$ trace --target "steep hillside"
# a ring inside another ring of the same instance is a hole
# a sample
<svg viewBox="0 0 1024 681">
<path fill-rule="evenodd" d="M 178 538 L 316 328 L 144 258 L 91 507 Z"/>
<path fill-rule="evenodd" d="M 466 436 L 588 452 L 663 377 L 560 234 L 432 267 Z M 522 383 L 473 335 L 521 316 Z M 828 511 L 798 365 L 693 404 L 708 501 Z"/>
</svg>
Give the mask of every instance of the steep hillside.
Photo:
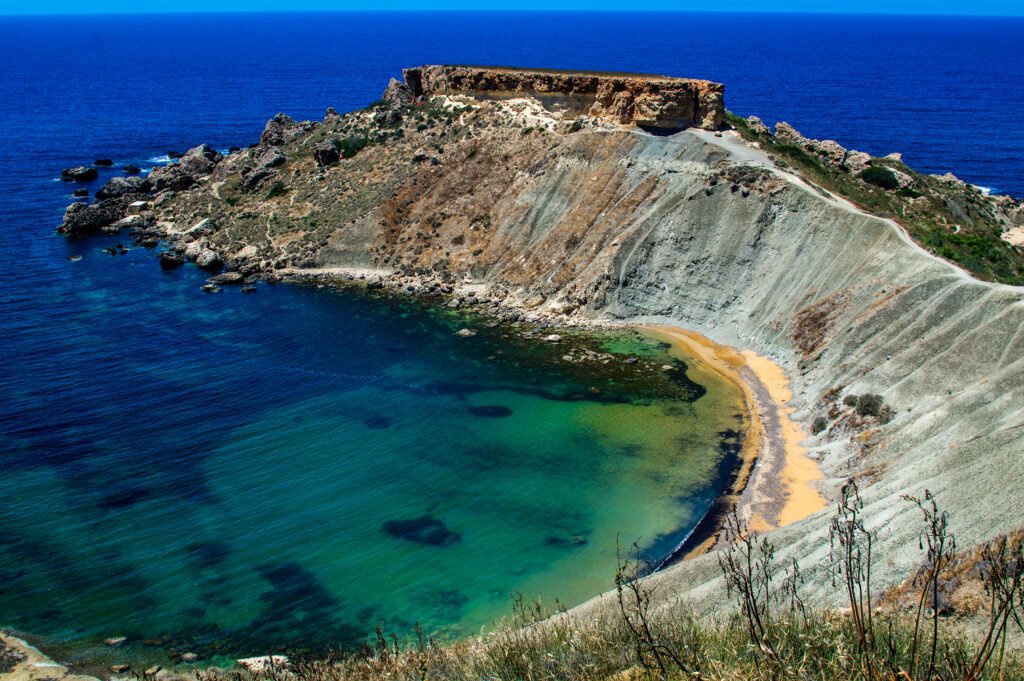
<svg viewBox="0 0 1024 681">
<path fill-rule="evenodd" d="M 505 319 L 553 317 L 566 321 L 600 319 L 666 324 L 697 331 L 720 343 L 769 355 L 789 371 L 798 417 L 814 435 L 807 442 L 826 476 L 821 492 L 831 500 L 848 477 L 861 481 L 869 519 L 889 560 L 878 568 L 878 586 L 896 584 L 918 566 L 917 522 L 902 494 L 938 493 L 961 543 L 980 542 L 1020 524 L 1019 512 L 1007 500 L 1024 490 L 1024 289 L 979 280 L 918 244 L 887 215 L 932 217 L 941 226 L 953 212 L 990 231 L 1013 277 L 1021 254 L 998 238 L 1020 221 L 1020 205 L 1011 199 L 986 197 L 964 185 L 911 175 L 905 192 L 871 183 L 863 169 L 896 166 L 895 160 L 860 159 L 860 171 L 845 170 L 816 158 L 796 163 L 800 146 L 736 121 L 743 134 L 692 129 L 651 134 L 598 112 L 572 111 L 526 93 L 497 97 L 445 94 L 424 98 L 395 80 L 380 105 L 341 116 L 330 110 L 322 123 L 299 123 L 281 115 L 270 121 L 257 145 L 224 156 L 205 146 L 190 151 L 179 163 L 153 172 L 143 183 L 108 191 L 108 205 L 72 209 L 64 227 L 71 234 L 131 226 L 143 240 L 166 239 L 172 247 L 161 262 L 170 268 L 189 258 L 212 271 L 229 270 L 214 281 L 221 284 L 259 277 L 319 275 L 392 286 L 483 309 Z M 781 555 L 800 557 L 809 572 L 826 555 L 829 510 L 772 533 Z M 677 564 L 658 577 L 711 608 L 720 600 L 717 564 L 707 557 Z M 876 216 L 828 190 L 831 186 L 860 202 L 881 191 L 890 210 Z M 807 582 L 823 601 L 834 597 L 824 578 Z"/>
</svg>

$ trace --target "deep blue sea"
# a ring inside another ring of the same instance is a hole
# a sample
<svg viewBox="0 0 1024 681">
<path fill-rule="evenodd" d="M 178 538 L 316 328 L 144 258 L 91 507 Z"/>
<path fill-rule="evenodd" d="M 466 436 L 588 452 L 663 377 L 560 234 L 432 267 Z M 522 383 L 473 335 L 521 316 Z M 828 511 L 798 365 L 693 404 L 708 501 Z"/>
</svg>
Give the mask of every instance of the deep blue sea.
<svg viewBox="0 0 1024 681">
<path fill-rule="evenodd" d="M 221 148 L 255 142 L 266 120 L 278 112 L 318 120 L 329 105 L 344 111 L 370 103 L 404 66 L 447 62 L 651 72 L 724 81 L 728 107 L 878 155 L 898 150 L 915 169 L 959 176 L 995 191 L 1024 195 L 1024 138 L 1018 128 L 1024 104 L 1024 20 L 1003 19 L 707 14 L 357 13 L 0 18 L 0 340 L 0 623 L 37 635 L 72 659 L 96 654 L 102 637 L 127 635 L 140 657 L 198 651 L 205 657 L 257 652 L 303 640 L 315 645 L 353 645 L 378 623 L 406 633 L 419 620 L 431 630 L 461 635 L 500 616 L 513 592 L 577 602 L 610 586 L 616 534 L 661 551 L 694 524 L 721 488 L 722 434 L 737 426 L 728 393 L 692 367 L 679 399 L 662 399 L 563 369 L 548 350 L 513 345 L 496 330 L 465 343 L 451 334 L 468 320 L 413 304 L 293 286 L 262 287 L 255 296 L 201 294 L 202 275 L 191 267 L 165 274 L 144 248 L 113 258 L 100 251 L 118 238 L 71 242 L 53 234 L 72 188 L 56 180 L 61 168 L 105 157 L 142 165 L 205 141 Z M 605 348 L 654 357 L 661 349 L 640 339 L 607 338 Z"/>
</svg>

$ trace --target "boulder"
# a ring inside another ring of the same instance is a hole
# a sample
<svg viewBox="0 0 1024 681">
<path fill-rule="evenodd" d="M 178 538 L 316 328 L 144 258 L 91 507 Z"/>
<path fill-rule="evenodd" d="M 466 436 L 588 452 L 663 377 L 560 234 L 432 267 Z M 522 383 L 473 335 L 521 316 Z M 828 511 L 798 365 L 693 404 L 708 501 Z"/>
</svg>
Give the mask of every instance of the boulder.
<svg viewBox="0 0 1024 681">
<path fill-rule="evenodd" d="M 393 125 L 402 121 L 402 114 L 398 108 L 389 108 L 377 112 L 374 117 L 375 124 L 379 126 Z"/>
<path fill-rule="evenodd" d="M 127 640 L 127 638 L 123 636 L 118 636 L 105 639 L 104 644 L 111 647 L 115 647 L 123 645 Z"/>
<path fill-rule="evenodd" d="M 223 266 L 223 262 L 219 254 L 211 249 L 205 248 L 198 253 L 195 261 L 197 266 L 202 269 L 208 271 L 217 271 Z"/>
<path fill-rule="evenodd" d="M 278 113 L 276 116 L 268 121 L 261 135 L 259 145 L 265 147 L 276 146 L 281 144 L 295 135 L 300 127 L 298 123 L 289 116 L 283 113 Z"/>
<path fill-rule="evenodd" d="M 182 158 L 183 154 L 181 152 L 173 151 L 167 151 L 166 155 L 168 159 L 174 160 Z"/>
<path fill-rule="evenodd" d="M 161 253 L 159 260 L 161 268 L 165 270 L 175 269 L 183 265 L 185 261 L 183 256 L 177 253 L 169 251 Z"/>
<path fill-rule="evenodd" d="M 805 137 L 789 124 L 783 121 L 776 123 L 774 136 L 784 141 L 803 146 L 807 141 Z"/>
<path fill-rule="evenodd" d="M 473 329 L 467 328 L 462 328 L 457 331 L 455 335 L 466 338 L 473 337 L 477 335 L 477 331 Z"/>
<path fill-rule="evenodd" d="M 411 103 L 414 98 L 408 86 L 394 78 L 391 78 L 381 97 L 382 100 L 393 106 L 405 106 Z"/>
<path fill-rule="evenodd" d="M 257 170 L 262 170 L 277 167 L 286 163 L 287 158 L 277 147 L 272 147 L 256 158 L 255 166 Z"/>
<path fill-rule="evenodd" d="M 122 167 L 123 172 L 129 175 L 137 175 L 141 173 L 141 168 L 132 164 L 128 164 Z"/>
<path fill-rule="evenodd" d="M 332 165 L 340 160 L 340 153 L 337 147 L 331 141 L 325 141 L 317 144 L 314 149 L 313 155 L 317 165 L 323 167 Z"/>
<path fill-rule="evenodd" d="M 240 285 L 244 283 L 245 276 L 241 272 L 235 271 L 227 271 L 209 278 L 206 282 L 217 285 Z"/>
<path fill-rule="evenodd" d="M 757 134 L 769 134 L 770 132 L 768 127 L 759 117 L 751 115 L 746 120 L 749 127 Z"/>
<path fill-rule="evenodd" d="M 196 179 L 184 168 L 176 164 L 154 169 L 148 178 L 151 183 L 152 191 L 157 192 L 168 190 L 177 192 L 190 188 L 196 184 Z"/>
<path fill-rule="evenodd" d="M 112 167 L 114 164 L 112 159 L 104 158 L 100 159 L 96 159 L 93 164 L 94 166 L 101 167 Z"/>
<path fill-rule="evenodd" d="M 339 114 L 334 107 L 327 107 L 324 118 L 325 121 L 329 119 L 336 118 L 340 117 Z"/>
<path fill-rule="evenodd" d="M 83 236 L 97 233 L 103 228 L 123 218 L 123 208 L 119 203 L 111 201 L 104 201 L 96 204 L 73 203 L 66 209 L 62 226 L 57 230 L 69 236 Z"/>
<path fill-rule="evenodd" d="M 210 174 L 217 163 L 222 159 L 222 155 L 214 149 L 209 144 L 203 144 L 187 151 L 182 157 L 179 165 L 187 173 L 194 176 L 201 176 Z"/>
<path fill-rule="evenodd" d="M 88 189 L 80 188 L 73 191 L 73 196 L 77 198 L 87 198 L 89 195 Z"/>
<path fill-rule="evenodd" d="M 431 155 L 425 150 L 421 148 L 416 150 L 411 158 L 412 163 L 428 163 L 431 165 L 439 165 L 440 163 L 439 159 Z"/>
<path fill-rule="evenodd" d="M 70 168 L 61 170 L 61 181 L 85 182 L 94 180 L 98 178 L 98 172 L 95 168 L 82 166 Z"/>
<path fill-rule="evenodd" d="M 849 170 L 851 174 L 858 174 L 862 172 L 871 165 L 872 160 L 870 155 L 864 152 L 851 150 L 845 159 L 843 165 Z"/>
<path fill-rule="evenodd" d="M 250 172 L 246 175 L 244 181 L 242 182 L 241 189 L 246 192 L 254 192 L 268 178 L 275 174 L 273 170 L 267 169 L 258 169 Z"/>
<path fill-rule="evenodd" d="M 139 215 L 149 207 L 149 202 L 142 200 L 141 200 L 130 203 L 126 208 L 126 214 L 131 215 Z"/>
<path fill-rule="evenodd" d="M 245 658 L 236 660 L 237 664 L 245 669 L 252 674 L 259 675 L 277 669 L 286 669 L 289 665 L 289 658 L 284 655 L 269 655 L 269 656 Z"/>
<path fill-rule="evenodd" d="M 830 165 L 841 166 L 846 158 L 847 150 L 834 140 L 824 140 L 822 141 L 814 141 L 811 145 L 812 150 L 819 156 L 827 160 Z"/>
<path fill-rule="evenodd" d="M 135 176 L 133 177 L 116 177 L 112 178 L 100 189 L 95 193 L 95 197 L 100 200 L 114 198 L 122 196 L 126 194 L 143 194 L 148 193 L 152 186 L 149 180 L 145 178 Z"/>
</svg>

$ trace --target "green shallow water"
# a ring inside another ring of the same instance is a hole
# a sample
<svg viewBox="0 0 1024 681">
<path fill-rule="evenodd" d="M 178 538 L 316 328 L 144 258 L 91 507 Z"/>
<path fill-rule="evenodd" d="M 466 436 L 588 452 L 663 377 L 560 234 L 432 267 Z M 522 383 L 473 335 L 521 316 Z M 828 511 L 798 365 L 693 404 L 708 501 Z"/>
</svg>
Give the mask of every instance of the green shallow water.
<svg viewBox="0 0 1024 681">
<path fill-rule="evenodd" d="M 742 422 L 735 389 L 670 357 L 664 344 L 633 332 L 566 333 L 562 344 L 521 337 L 522 329 L 490 328 L 484 320 L 397 299 L 290 287 L 263 288 L 260 296 L 196 298 L 169 286 L 162 314 L 189 336 L 184 344 L 144 358 L 121 358 L 124 380 L 100 389 L 106 420 L 42 423 L 59 432 L 52 456 L 34 457 L 26 435 L 18 464 L 0 473 L 4 550 L 0 554 L 0 624 L 31 633 L 64 658 L 105 664 L 115 660 L 172 661 L 188 650 L 212 661 L 270 651 L 299 653 L 359 645 L 378 625 L 405 637 L 418 624 L 430 634 L 453 637 L 473 633 L 509 614 L 511 596 L 575 605 L 612 587 L 617 543 L 637 542 L 653 560 L 664 557 L 680 542 L 724 487 Z M 99 644 L 104 637 L 128 635 L 129 646 L 113 651 Z M 597 351 L 597 359 L 576 363 L 563 356 Z M 467 325 L 480 330 L 474 338 L 459 338 L 453 331 Z M 91 299 L 95 315 L 103 316 L 102 296 Z"/>
</svg>

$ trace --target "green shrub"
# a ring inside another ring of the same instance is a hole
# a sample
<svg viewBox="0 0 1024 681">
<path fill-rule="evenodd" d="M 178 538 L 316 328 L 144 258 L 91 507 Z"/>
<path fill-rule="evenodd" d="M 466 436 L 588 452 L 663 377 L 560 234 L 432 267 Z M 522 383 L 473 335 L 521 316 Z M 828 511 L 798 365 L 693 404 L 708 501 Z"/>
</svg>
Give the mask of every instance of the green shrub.
<svg viewBox="0 0 1024 681">
<path fill-rule="evenodd" d="M 331 141 L 342 157 L 346 159 L 354 157 L 359 151 L 370 144 L 369 138 L 361 135 L 353 135 L 342 139 L 335 139 Z"/>
<path fill-rule="evenodd" d="M 859 416 L 865 417 L 868 416 L 873 417 L 877 417 L 881 412 L 883 404 L 883 400 L 882 396 L 875 394 L 863 394 L 857 400 L 856 410 Z"/>
<path fill-rule="evenodd" d="M 290 188 L 281 181 L 276 181 L 270 188 L 266 196 L 267 199 L 271 199 L 286 194 Z"/>
<path fill-rule="evenodd" d="M 819 416 L 814 419 L 811 429 L 812 434 L 816 435 L 821 433 L 827 428 L 828 424 L 828 419 L 823 416 Z"/>
<path fill-rule="evenodd" d="M 890 169 L 880 166 L 870 166 L 857 176 L 864 181 L 887 190 L 894 190 L 898 188 L 899 184 L 895 175 Z"/>
</svg>

